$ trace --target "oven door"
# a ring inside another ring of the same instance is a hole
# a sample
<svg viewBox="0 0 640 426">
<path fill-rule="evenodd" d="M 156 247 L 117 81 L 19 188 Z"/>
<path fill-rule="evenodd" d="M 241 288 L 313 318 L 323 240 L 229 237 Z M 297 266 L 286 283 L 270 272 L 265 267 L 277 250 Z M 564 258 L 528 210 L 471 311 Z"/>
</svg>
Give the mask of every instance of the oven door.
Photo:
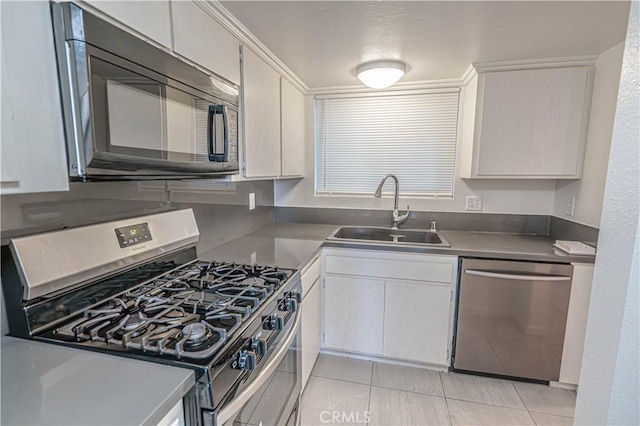
<svg viewBox="0 0 640 426">
<path fill-rule="evenodd" d="M 129 176 L 165 176 L 174 174 L 186 177 L 202 174 L 216 174 L 238 170 L 237 143 L 238 112 L 236 106 L 161 74 L 83 42 L 71 41 L 77 68 L 77 80 L 71 93 L 75 128 L 74 149 L 70 154 L 71 174 L 83 178 Z M 80 69 L 86 74 L 81 76 Z M 86 84 L 81 83 L 86 78 Z"/>
<path fill-rule="evenodd" d="M 294 321 L 288 321 L 291 325 L 287 333 L 283 334 L 279 343 L 270 357 L 265 362 L 261 362 L 262 366 L 252 374 L 252 380 L 238 391 L 234 399 L 225 404 L 216 414 L 216 425 L 234 426 L 255 425 L 282 425 L 297 424 L 298 412 L 298 401 L 301 390 L 301 373 L 300 328 L 301 309 L 297 309 Z"/>
</svg>

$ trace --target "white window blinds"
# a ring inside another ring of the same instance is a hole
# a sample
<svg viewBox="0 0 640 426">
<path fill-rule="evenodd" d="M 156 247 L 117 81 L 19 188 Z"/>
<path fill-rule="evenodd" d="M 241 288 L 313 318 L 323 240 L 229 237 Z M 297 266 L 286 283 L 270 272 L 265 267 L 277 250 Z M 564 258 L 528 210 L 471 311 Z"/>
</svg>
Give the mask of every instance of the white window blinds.
<svg viewBox="0 0 640 426">
<path fill-rule="evenodd" d="M 459 93 L 457 89 L 434 92 L 406 94 L 362 95 L 316 97 L 316 194 L 373 194 L 380 180 L 389 172 L 399 177 L 401 193 L 405 195 L 452 197 L 453 191 Z M 385 185 L 385 193 L 393 193 L 393 184 Z"/>
</svg>

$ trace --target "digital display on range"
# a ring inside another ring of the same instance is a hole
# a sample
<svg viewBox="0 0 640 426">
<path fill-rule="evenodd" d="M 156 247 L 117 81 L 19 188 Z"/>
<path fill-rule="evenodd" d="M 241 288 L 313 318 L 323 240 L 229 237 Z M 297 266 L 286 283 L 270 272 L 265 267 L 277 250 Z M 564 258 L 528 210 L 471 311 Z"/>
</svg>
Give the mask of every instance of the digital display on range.
<svg viewBox="0 0 640 426">
<path fill-rule="evenodd" d="M 121 248 L 124 248 L 153 240 L 149 230 L 147 223 L 143 223 L 134 225 L 115 229 L 119 244 Z"/>
</svg>

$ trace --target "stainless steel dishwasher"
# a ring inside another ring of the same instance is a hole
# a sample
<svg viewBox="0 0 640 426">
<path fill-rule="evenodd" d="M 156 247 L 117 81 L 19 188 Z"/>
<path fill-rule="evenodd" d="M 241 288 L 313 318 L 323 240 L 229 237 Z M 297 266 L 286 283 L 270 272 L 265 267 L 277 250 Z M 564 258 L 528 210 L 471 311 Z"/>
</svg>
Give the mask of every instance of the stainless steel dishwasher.
<svg viewBox="0 0 640 426">
<path fill-rule="evenodd" d="M 571 285 L 573 266 L 569 264 L 561 264 L 473 259 L 464 258 L 461 263 L 460 282 L 453 365 L 453 370 L 474 372 L 544 381 L 558 381 L 560 368 Z"/>
</svg>

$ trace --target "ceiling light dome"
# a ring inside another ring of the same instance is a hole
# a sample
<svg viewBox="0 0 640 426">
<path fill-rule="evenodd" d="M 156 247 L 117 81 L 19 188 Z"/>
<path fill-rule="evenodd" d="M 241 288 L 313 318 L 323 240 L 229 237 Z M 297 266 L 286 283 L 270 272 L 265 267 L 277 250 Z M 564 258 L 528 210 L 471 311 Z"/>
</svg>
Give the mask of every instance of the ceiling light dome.
<svg viewBox="0 0 640 426">
<path fill-rule="evenodd" d="M 362 83 L 371 88 L 378 89 L 383 89 L 391 86 L 397 82 L 405 73 L 406 69 L 406 64 L 400 61 L 384 60 L 365 63 L 357 67 L 356 72 L 356 76 Z"/>
</svg>

